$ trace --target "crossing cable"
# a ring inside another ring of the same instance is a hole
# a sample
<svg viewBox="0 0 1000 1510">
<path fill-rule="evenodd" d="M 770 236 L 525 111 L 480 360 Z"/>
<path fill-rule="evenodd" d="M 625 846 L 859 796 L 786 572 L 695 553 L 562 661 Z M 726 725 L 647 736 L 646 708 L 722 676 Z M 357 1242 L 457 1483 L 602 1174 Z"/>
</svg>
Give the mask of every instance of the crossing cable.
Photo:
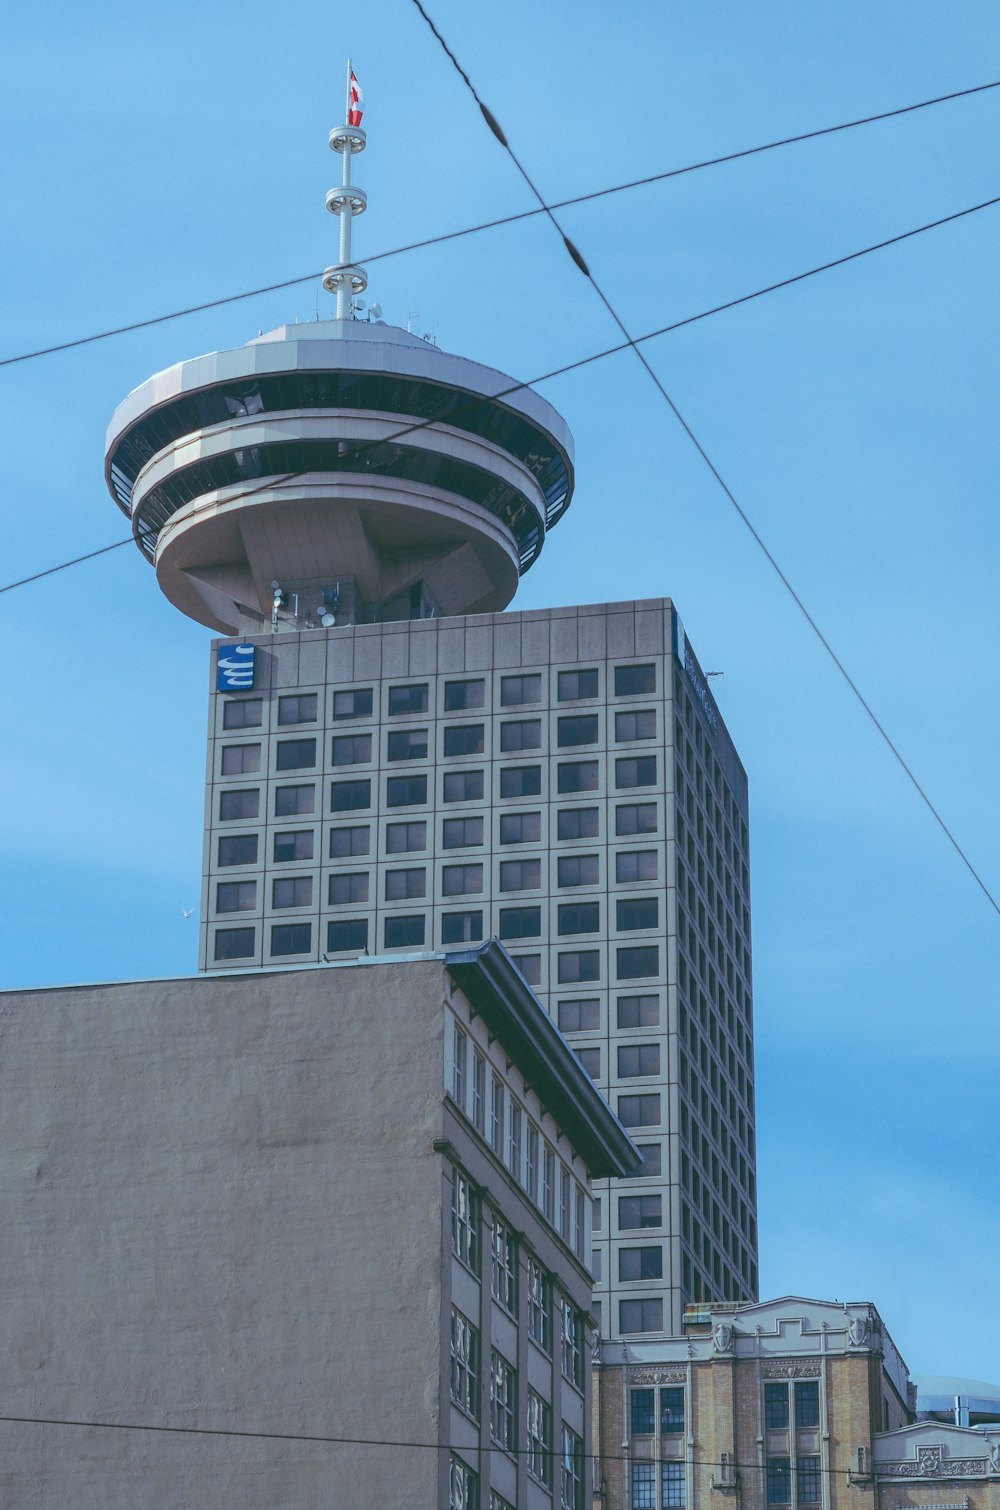
<svg viewBox="0 0 1000 1510">
<path fill-rule="evenodd" d="M 1000 195 L 885 239 L 704 310 L 556 368 L 528 380 L 514 383 L 478 400 L 478 404 L 484 405 L 533 387 L 639 345 L 793 285 L 973 214 L 984 209 L 1000 205 Z M 0 587 L 1 595 L 129 544 L 136 537 L 130 536 Z M 439 414 L 431 418 L 411 423 L 381 439 L 357 444 L 352 453 L 354 457 L 415 432 L 446 421 L 448 414 Z M 278 486 L 301 474 L 296 471 L 263 486 Z M 262 489 L 256 488 L 238 496 L 244 498 Z"/>
<path fill-rule="evenodd" d="M 679 409 L 590 269 L 582 254 L 564 231 L 490 110 L 480 97 L 469 77 L 422 4 L 422 0 L 411 0 L 471 94 L 491 132 L 507 153 L 523 180 L 560 237 L 570 258 L 590 283 L 598 297 L 718 484 L 882 739 L 995 912 L 1000 918 L 1000 902 L 993 895 L 896 746 L 823 632 Z"/>
<path fill-rule="evenodd" d="M 522 1457 L 537 1453 L 538 1447 L 504 1447 L 494 1442 L 477 1444 L 471 1448 L 466 1444 L 355 1437 L 321 1434 L 257 1431 L 232 1428 L 187 1427 L 144 1423 L 107 1422 L 69 1418 L 32 1417 L 0 1413 L 0 1423 L 65 1427 L 98 1430 L 293 1442 L 340 1446 L 373 1447 L 465 1453 L 471 1456 L 483 1453 Z M 764 1473 L 765 1463 L 748 1463 L 704 1458 L 689 1466 L 699 1471 L 720 1468 Z M 593 1464 L 636 1461 L 630 1453 L 592 1452 L 580 1455 Z M 838 1465 L 820 1465 L 813 1471 L 830 1475 L 848 1473 L 852 1468 Z M 554 1466 L 561 1465 L 564 1456 L 554 1445 L 544 1452 Z M 684 1460 L 659 1458 L 640 1461 L 662 1463 Z"/>
<path fill-rule="evenodd" d="M 364 257 L 367 264 L 435 246 L 548 213 L 554 210 L 577 205 L 761 154 L 766 152 L 901 116 L 948 102 L 1000 88 L 998 80 L 941 95 L 900 107 L 801 133 L 649 175 L 480 223 L 476 225 L 426 238 Z M 91 344 L 202 312 L 314 281 L 322 277 L 323 269 L 311 273 L 257 287 L 67 341 L 0 359 L 0 368 L 17 364 Z"/>
</svg>

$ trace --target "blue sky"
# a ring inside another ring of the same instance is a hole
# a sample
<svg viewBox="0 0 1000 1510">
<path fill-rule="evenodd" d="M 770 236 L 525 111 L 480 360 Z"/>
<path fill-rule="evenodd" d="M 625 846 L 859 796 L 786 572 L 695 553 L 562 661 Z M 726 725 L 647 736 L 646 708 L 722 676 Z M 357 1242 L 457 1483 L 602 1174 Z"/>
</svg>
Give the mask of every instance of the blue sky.
<svg viewBox="0 0 1000 1510">
<path fill-rule="evenodd" d="M 671 594 L 714 685 L 751 780 L 762 1292 L 876 1300 L 912 1370 L 1000 1379 L 996 1332 L 984 1323 L 1000 1241 L 994 1165 L 1000 922 L 889 757 L 637 362 L 625 353 L 543 386 L 577 437 L 575 503 L 518 593 L 517 608 Z M 340 117 L 347 50 L 367 92 L 368 150 L 356 167 L 372 207 L 356 227 L 358 257 L 529 207 L 531 199 L 408 0 L 369 0 L 365 7 L 177 4 L 162 11 L 97 0 L 83 11 L 44 0 L 0 22 L 1 355 L 12 354 L 321 268 L 335 257 L 335 226 L 322 204 L 337 167 L 325 134 Z M 647 346 L 657 372 L 996 895 L 1000 887 L 997 757 L 997 241 L 1000 206 Z M 195 923 L 181 914 L 199 895 L 208 634 L 168 607 L 137 550 L 128 548 L 0 599 L 5 642 L 4 861 L 0 892 L 5 986 L 186 973 L 195 967 Z M 992 4 L 634 2 L 615 11 L 587 0 L 485 7 L 435 0 L 433 13 L 545 195 L 560 198 L 1000 77 L 1000 27 Z M 633 332 L 643 332 L 999 193 L 1000 90 L 565 211 L 566 225 Z M 0 537 L 3 582 L 123 537 L 123 521 L 103 488 L 103 433 L 117 402 L 156 369 L 332 308 L 315 283 L 1 371 L 6 487 Z M 390 321 L 432 332 L 441 345 L 526 379 L 616 342 L 615 328 L 550 229 L 540 218 L 371 266 L 371 291 Z"/>
</svg>

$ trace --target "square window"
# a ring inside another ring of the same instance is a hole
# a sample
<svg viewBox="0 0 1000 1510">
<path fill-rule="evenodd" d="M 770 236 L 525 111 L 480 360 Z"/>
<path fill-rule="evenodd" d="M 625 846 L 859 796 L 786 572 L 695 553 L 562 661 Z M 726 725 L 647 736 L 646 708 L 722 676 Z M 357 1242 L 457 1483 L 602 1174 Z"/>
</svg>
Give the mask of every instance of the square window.
<svg viewBox="0 0 1000 1510">
<path fill-rule="evenodd" d="M 658 1043 L 650 1044 L 632 1044 L 619 1046 L 617 1051 L 618 1061 L 618 1074 L 620 1078 L 627 1078 L 658 1075 L 660 1068 L 660 1051 Z"/>
<path fill-rule="evenodd" d="M 500 771 L 500 798 L 520 798 L 539 795 L 541 791 L 541 768 L 538 764 L 530 766 L 522 766 L 502 767 Z"/>
<path fill-rule="evenodd" d="M 296 876 L 295 877 L 275 878 L 272 884 L 272 908 L 279 909 L 306 906 L 310 906 L 312 902 L 312 876 Z"/>
<path fill-rule="evenodd" d="M 329 922 L 327 928 L 327 951 L 331 953 L 350 952 L 359 954 L 365 952 L 368 946 L 368 920 L 363 918 Z"/>
<path fill-rule="evenodd" d="M 388 949 L 406 947 L 422 947 L 425 939 L 425 919 L 423 915 L 387 917 L 384 924 L 384 947 Z"/>
<path fill-rule="evenodd" d="M 372 735 L 368 734 L 335 736 L 332 740 L 331 749 L 332 765 L 337 766 L 366 763 L 371 760 Z"/>
<path fill-rule="evenodd" d="M 386 853 L 400 853 L 425 850 L 427 846 L 427 824 L 422 820 L 412 822 L 388 823 L 386 829 Z"/>
<path fill-rule="evenodd" d="M 541 719 L 531 719 L 529 720 L 510 720 L 501 724 L 500 735 L 500 747 L 502 752 L 507 753 L 538 749 L 541 745 Z"/>
<path fill-rule="evenodd" d="M 449 849 L 483 845 L 483 817 L 470 817 L 468 818 L 455 818 L 443 820 L 442 831 L 442 848 Z"/>
<path fill-rule="evenodd" d="M 252 926 L 242 928 L 220 928 L 215 930 L 214 947 L 214 959 L 218 961 L 252 957 L 255 949 L 255 930 Z"/>
<path fill-rule="evenodd" d="M 520 675 L 505 676 L 501 678 L 501 705 L 505 707 L 538 703 L 541 699 L 541 677 L 540 672 Z"/>
<path fill-rule="evenodd" d="M 386 807 L 394 807 L 420 805 L 427 802 L 427 775 L 412 775 L 410 776 L 388 777 L 386 785 Z"/>
<path fill-rule="evenodd" d="M 530 907 L 506 908 L 499 911 L 499 937 L 503 940 L 511 940 L 539 937 L 541 932 L 541 910 L 539 906 Z"/>
<path fill-rule="evenodd" d="M 329 846 L 330 859 L 350 858 L 370 854 L 370 839 L 371 831 L 368 825 L 333 828 L 330 833 Z"/>
<path fill-rule="evenodd" d="M 631 1230 L 656 1227 L 661 1226 L 661 1197 L 657 1195 L 642 1195 L 619 1197 L 619 1230 Z"/>
<path fill-rule="evenodd" d="M 654 928 L 658 926 L 658 899 L 654 897 L 650 898 L 631 898 L 617 899 L 616 908 L 617 928 L 621 931 L 627 931 Z"/>
<path fill-rule="evenodd" d="M 541 861 L 537 858 L 501 862 L 499 869 L 499 888 L 502 892 L 541 889 Z"/>
<path fill-rule="evenodd" d="M 485 733 L 483 724 L 468 724 L 462 725 L 446 726 L 444 730 L 443 751 L 445 757 L 456 757 L 482 754 L 484 750 Z"/>
<path fill-rule="evenodd" d="M 600 784 L 599 775 L 599 765 L 597 761 L 581 761 L 579 762 L 561 762 L 557 768 L 557 789 L 560 794 L 566 794 L 597 790 Z"/>
<path fill-rule="evenodd" d="M 221 836 L 218 841 L 218 867 L 257 864 L 259 835 L 253 833 Z"/>
<path fill-rule="evenodd" d="M 282 726 L 316 721 L 317 716 L 318 702 L 318 693 L 282 695 L 278 700 L 278 724 Z"/>
<path fill-rule="evenodd" d="M 621 1333 L 662 1332 L 663 1301 L 658 1298 L 646 1298 L 637 1300 L 623 1300 L 619 1302 L 619 1318 Z"/>
<path fill-rule="evenodd" d="M 481 893 L 483 889 L 483 865 L 479 863 L 462 865 L 445 865 L 442 870 L 442 895 L 449 896 Z"/>
<path fill-rule="evenodd" d="M 461 912 L 443 913 L 441 921 L 441 934 L 442 944 L 450 944 L 480 942 L 483 937 L 483 912 L 479 910 Z"/>
<path fill-rule="evenodd" d="M 626 1282 L 663 1278 L 662 1246 L 658 1245 L 622 1248 L 619 1252 L 619 1280 Z M 648 1429 L 652 1432 L 652 1420 Z"/>
<path fill-rule="evenodd" d="M 368 871 L 348 872 L 331 875 L 328 882 L 328 903 L 332 906 L 348 905 L 368 902 L 370 886 Z"/>
<path fill-rule="evenodd" d="M 573 984 L 578 982 L 597 980 L 600 975 L 600 955 L 598 950 L 584 950 L 582 951 L 562 951 L 558 957 L 558 980 L 560 984 Z"/>
<path fill-rule="evenodd" d="M 597 742 L 599 730 L 597 714 L 560 717 L 557 721 L 557 745 L 562 748 L 589 745 Z"/>
<path fill-rule="evenodd" d="M 617 1006 L 617 1026 L 621 1028 L 656 1027 L 660 1024 L 659 997 L 654 994 L 619 996 Z"/>
<path fill-rule="evenodd" d="M 259 788 L 222 790 L 219 795 L 219 821 L 237 821 L 243 819 L 254 819 L 258 817 L 259 809 Z"/>
<path fill-rule="evenodd" d="M 525 843 L 539 843 L 541 835 L 541 812 L 530 812 L 528 813 L 505 813 L 500 815 L 499 830 L 499 841 L 501 845 Z"/>
<path fill-rule="evenodd" d="M 485 683 L 483 678 L 446 682 L 444 692 L 444 711 L 458 711 L 483 707 L 485 699 Z"/>
<path fill-rule="evenodd" d="M 557 863 L 557 879 L 559 888 L 583 886 L 596 886 L 599 882 L 600 869 L 599 858 L 595 853 L 591 855 L 578 855 L 560 856 Z"/>
<path fill-rule="evenodd" d="M 484 772 L 480 770 L 461 770 L 443 773 L 443 799 L 444 803 L 475 801 L 482 800 L 484 795 Z"/>
<path fill-rule="evenodd" d="M 428 683 L 396 686 L 390 686 L 388 694 L 388 716 L 426 713 L 428 709 Z"/>
<path fill-rule="evenodd" d="M 658 825 L 657 805 L 653 803 L 621 804 L 616 807 L 616 835 L 621 836 L 656 832 Z"/>
<path fill-rule="evenodd" d="M 557 694 L 559 702 L 596 698 L 598 694 L 598 675 L 597 668 L 592 669 L 564 671 L 558 673 Z"/>
<path fill-rule="evenodd" d="M 660 1124 L 660 1096 L 656 1094 L 644 1094 L 642 1095 L 621 1095 L 618 1099 L 618 1117 L 625 1127 L 656 1126 Z"/>
<path fill-rule="evenodd" d="M 273 849 L 273 859 L 275 863 L 286 863 L 294 861 L 311 860 L 314 855 L 314 846 L 315 836 L 312 829 L 278 832 L 274 834 Z"/>
<path fill-rule="evenodd" d="M 646 1177 L 657 1176 L 661 1174 L 661 1143 L 645 1143 L 637 1145 L 642 1161 L 634 1177 Z"/>
<path fill-rule="evenodd" d="M 560 808 L 557 818 L 557 834 L 559 840 L 571 840 L 593 838 L 599 837 L 599 812 L 598 807 Z"/>
<path fill-rule="evenodd" d="M 278 741 L 276 755 L 276 770 L 281 771 L 312 768 L 316 763 L 316 748 L 317 742 L 315 738 Z"/>
<path fill-rule="evenodd" d="M 561 1032 L 598 1031 L 601 1023 L 600 1002 L 598 998 L 561 1000 L 558 1004 L 558 1024 Z"/>
<path fill-rule="evenodd" d="M 426 759 L 428 752 L 428 730 L 424 729 L 402 729 L 389 732 L 387 740 L 387 757 L 390 762 L 418 760 Z"/>
<path fill-rule="evenodd" d="M 315 785 L 307 784 L 279 787 L 275 789 L 275 816 L 303 815 L 313 813 L 315 806 Z M 367 786 L 367 782 L 361 784 Z"/>
<path fill-rule="evenodd" d="M 243 728 L 260 727 L 262 723 L 263 700 L 259 697 L 234 701 L 225 701 L 223 709 L 223 729 L 228 730 Z"/>
<path fill-rule="evenodd" d="M 333 701 L 333 720 L 338 721 L 371 717 L 373 710 L 373 692 L 371 688 L 359 688 L 350 691 L 335 691 Z"/>
<path fill-rule="evenodd" d="M 652 739 L 656 737 L 656 715 L 654 710 L 620 711 L 615 713 L 615 742 L 626 742 Z"/>
<path fill-rule="evenodd" d="M 331 812 L 338 812 L 368 809 L 371 804 L 371 781 L 367 779 L 352 781 L 340 781 L 331 783 Z M 303 811 L 306 809 L 290 809 L 294 811 Z M 290 788 L 285 790 L 292 791 L 297 789 Z M 311 807 L 307 810 L 312 811 Z"/>
<path fill-rule="evenodd" d="M 256 906 L 256 881 L 237 881 L 216 884 L 216 912 L 229 912 L 251 910 Z"/>
<path fill-rule="evenodd" d="M 616 665 L 614 672 L 615 696 L 634 696 L 656 693 L 656 669 L 654 664 Z"/>
<path fill-rule="evenodd" d="M 560 904 L 558 908 L 558 932 L 560 936 L 597 932 L 600 925 L 600 911 L 599 902 L 593 902 Z"/>
<path fill-rule="evenodd" d="M 261 743 L 235 744 L 221 747 L 221 775 L 249 774 L 259 772 L 261 763 Z"/>
<path fill-rule="evenodd" d="M 426 871 L 424 867 L 412 868 L 386 871 L 384 885 L 386 901 L 422 898 L 426 895 Z"/>
<path fill-rule="evenodd" d="M 642 881 L 654 881 L 658 879 L 658 852 L 654 850 L 620 851 L 616 857 L 616 881 L 623 884 Z"/>
<path fill-rule="evenodd" d="M 532 986 L 539 986 L 541 979 L 541 955 L 536 953 L 530 954 L 517 954 L 512 956 L 514 962 L 517 966 L 525 981 Z"/>
<path fill-rule="evenodd" d="M 273 925 L 271 929 L 271 955 L 282 956 L 308 953 L 311 949 L 311 923 Z"/>
<path fill-rule="evenodd" d="M 627 948 L 623 947 L 617 949 L 617 980 L 623 980 L 654 976 L 659 973 L 659 948 L 655 945 Z"/>
<path fill-rule="evenodd" d="M 616 758 L 616 785 L 618 789 L 632 788 L 655 785 L 657 780 L 657 759 L 655 755 L 646 756 L 629 756 Z"/>
</svg>

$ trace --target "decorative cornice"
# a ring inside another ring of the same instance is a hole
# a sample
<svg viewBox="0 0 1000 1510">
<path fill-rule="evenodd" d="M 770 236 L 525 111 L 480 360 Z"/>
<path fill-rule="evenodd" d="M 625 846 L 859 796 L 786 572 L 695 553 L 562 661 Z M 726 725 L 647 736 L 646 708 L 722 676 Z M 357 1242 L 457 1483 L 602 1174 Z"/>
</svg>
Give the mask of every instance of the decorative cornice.
<svg viewBox="0 0 1000 1510">
<path fill-rule="evenodd" d="M 793 1362 L 780 1360 L 778 1361 L 764 1361 L 761 1366 L 761 1373 L 764 1378 L 777 1379 L 792 1379 L 817 1378 L 821 1376 L 822 1367 L 819 1361 L 813 1361 Z"/>
<path fill-rule="evenodd" d="M 916 1459 L 902 1460 L 878 1463 L 875 1468 L 880 1478 L 926 1478 L 987 1477 L 989 1461 L 986 1457 L 955 1458 L 945 1457 L 941 1446 L 918 1447 Z"/>
<path fill-rule="evenodd" d="M 686 1368 L 682 1365 L 668 1367 L 630 1368 L 628 1372 L 628 1385 L 683 1385 L 686 1381 Z"/>
</svg>

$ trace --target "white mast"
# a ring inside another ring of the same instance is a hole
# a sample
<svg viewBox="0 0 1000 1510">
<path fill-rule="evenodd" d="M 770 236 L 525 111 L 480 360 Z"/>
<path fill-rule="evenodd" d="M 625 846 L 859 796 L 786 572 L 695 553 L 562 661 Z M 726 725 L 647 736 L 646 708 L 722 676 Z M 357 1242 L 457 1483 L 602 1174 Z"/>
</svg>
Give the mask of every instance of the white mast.
<svg viewBox="0 0 1000 1510">
<path fill-rule="evenodd" d="M 351 183 L 351 162 L 353 155 L 366 149 L 366 135 L 360 124 L 350 125 L 351 114 L 356 114 L 360 120 L 360 111 L 352 110 L 351 87 L 353 73 L 351 60 L 348 58 L 344 126 L 332 128 L 329 137 L 330 148 L 342 155 L 342 181 L 339 187 L 331 188 L 326 195 L 326 207 L 330 212 L 339 216 L 339 263 L 326 269 L 323 276 L 323 287 L 336 294 L 336 319 L 352 318 L 352 298 L 367 289 L 367 271 L 351 262 L 353 216 L 363 213 L 367 206 L 366 192 Z"/>
</svg>

